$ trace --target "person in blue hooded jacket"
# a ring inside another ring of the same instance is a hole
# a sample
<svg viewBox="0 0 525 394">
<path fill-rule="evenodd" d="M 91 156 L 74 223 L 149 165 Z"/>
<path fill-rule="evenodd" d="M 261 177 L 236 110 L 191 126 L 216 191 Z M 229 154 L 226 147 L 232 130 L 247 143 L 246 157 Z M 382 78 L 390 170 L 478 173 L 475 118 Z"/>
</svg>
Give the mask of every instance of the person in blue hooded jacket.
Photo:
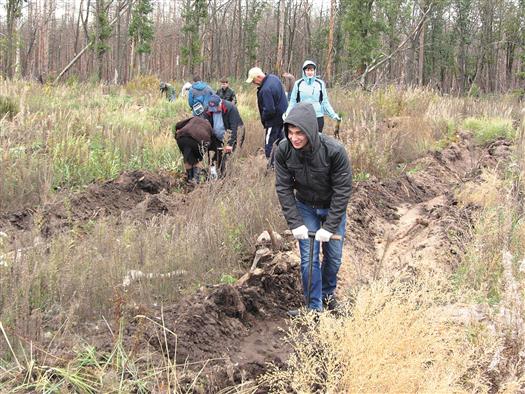
<svg viewBox="0 0 525 394">
<path fill-rule="evenodd" d="M 191 87 L 188 93 L 188 103 L 191 109 L 194 116 L 200 116 L 207 110 L 208 106 L 208 102 L 210 98 L 214 93 L 210 86 L 201 80 L 200 76 L 196 75 L 193 79 L 194 82 Z"/>
<path fill-rule="evenodd" d="M 285 119 L 293 108 L 300 102 L 308 102 L 313 104 L 316 114 L 319 132 L 322 133 L 324 126 L 324 115 L 326 114 L 335 120 L 341 120 L 341 118 L 333 109 L 329 101 L 327 92 L 325 82 L 316 76 L 317 65 L 311 60 L 306 60 L 302 65 L 303 74 L 302 78 L 296 81 L 292 90 L 288 107 L 286 112 L 282 118 Z"/>
</svg>

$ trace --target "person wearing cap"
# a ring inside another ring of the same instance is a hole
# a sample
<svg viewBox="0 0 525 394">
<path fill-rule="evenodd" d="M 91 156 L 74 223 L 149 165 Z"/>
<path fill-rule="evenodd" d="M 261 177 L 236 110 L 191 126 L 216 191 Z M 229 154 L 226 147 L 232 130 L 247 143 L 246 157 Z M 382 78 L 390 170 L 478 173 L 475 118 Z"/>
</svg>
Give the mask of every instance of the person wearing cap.
<svg viewBox="0 0 525 394">
<path fill-rule="evenodd" d="M 161 93 L 165 94 L 165 96 L 168 101 L 175 101 L 176 99 L 176 92 L 174 87 L 170 84 L 166 82 L 162 81 L 161 80 L 159 87 Z"/>
<path fill-rule="evenodd" d="M 227 78 L 223 78 L 220 80 L 221 86 L 216 92 L 217 95 L 222 99 L 227 101 L 232 102 L 236 105 L 237 104 L 237 100 L 236 95 L 234 90 L 229 87 L 229 82 Z"/>
<path fill-rule="evenodd" d="M 223 166 L 222 153 L 231 153 L 236 147 L 238 134 L 242 131 L 244 124 L 236 106 L 231 102 L 221 99 L 218 95 L 214 94 L 210 98 L 208 102 L 208 108 L 205 113 L 205 117 L 212 126 L 212 138 L 209 150 L 215 152 L 212 164 L 214 166 L 218 165 L 222 175 L 224 175 L 224 170 Z M 225 143 L 224 139 L 227 131 L 231 132 L 227 142 Z M 240 143 L 242 146 L 242 138 Z M 221 153 L 221 148 L 223 148 Z"/>
<path fill-rule="evenodd" d="M 294 236 L 299 242 L 301 261 L 301 271 L 304 295 L 311 302 L 306 307 L 310 310 L 321 311 L 325 308 L 332 311 L 338 307 L 334 295 L 337 284 L 337 274 L 341 264 L 346 222 L 346 212 L 352 189 L 352 173 L 350 161 L 343 145 L 331 137 L 318 132 L 317 114 L 312 103 L 300 102 L 292 108 L 284 124 L 285 137 L 278 145 L 275 156 L 276 190 L 285 219 Z M 308 289 L 309 277 L 309 246 L 312 241 L 309 237 L 309 232 L 315 232 L 312 276 L 310 289 Z M 341 235 L 341 240 L 331 240 L 333 234 Z M 319 253 L 322 242 L 323 260 L 319 261 Z M 295 317 L 300 311 L 292 310 L 288 314 Z"/>
<path fill-rule="evenodd" d="M 252 83 L 258 86 L 257 93 L 257 99 L 261 122 L 265 130 L 265 155 L 269 162 L 269 166 L 273 167 L 272 147 L 274 143 L 278 143 L 283 138 L 283 115 L 286 110 L 288 105 L 288 101 L 280 79 L 276 75 L 270 74 L 265 74 L 258 66 L 250 69 L 248 74 L 247 83 Z"/>
<path fill-rule="evenodd" d="M 316 112 L 316 116 L 318 124 L 319 132 L 322 133 L 324 126 L 324 116 L 325 114 L 329 115 L 332 119 L 340 121 L 342 119 L 333 109 L 329 101 L 327 92 L 325 82 L 316 76 L 317 65 L 311 60 L 306 60 L 302 66 L 303 74 L 302 78 L 296 81 L 290 96 L 290 101 L 286 112 L 283 118 L 286 118 L 292 109 L 300 102 L 307 102 L 312 103 Z"/>
</svg>

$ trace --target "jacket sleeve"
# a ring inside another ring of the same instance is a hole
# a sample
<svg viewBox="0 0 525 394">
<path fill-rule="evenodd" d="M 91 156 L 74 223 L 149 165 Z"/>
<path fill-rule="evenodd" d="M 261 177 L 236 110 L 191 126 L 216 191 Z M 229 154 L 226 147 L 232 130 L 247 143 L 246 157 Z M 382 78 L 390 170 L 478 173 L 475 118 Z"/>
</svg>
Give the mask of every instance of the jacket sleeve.
<svg viewBox="0 0 525 394">
<path fill-rule="evenodd" d="M 231 130 L 231 135 L 229 139 L 228 144 L 229 146 L 233 146 L 235 145 L 237 141 L 238 128 L 241 124 L 242 126 L 242 121 L 240 117 L 240 115 L 237 109 L 234 105 L 232 105 L 230 111 L 229 109 L 228 116 L 230 117 L 229 122 Z"/>
<path fill-rule="evenodd" d="M 300 80 L 296 81 L 295 82 L 290 96 L 290 100 L 288 106 L 288 107 L 285 113 L 285 118 L 286 118 L 291 110 L 297 103 L 297 98 L 298 84 Z"/>
<path fill-rule="evenodd" d="M 327 114 L 333 119 L 337 119 L 337 115 L 330 103 L 328 97 L 328 95 L 324 81 L 321 81 L 321 87 L 323 95 L 323 99 L 321 103 L 322 111 Z"/>
<path fill-rule="evenodd" d="M 274 114 L 276 113 L 276 109 L 272 93 L 272 89 L 265 89 L 260 91 L 262 102 L 262 112 L 261 116 L 263 124 L 267 121 L 271 119 Z"/>
<path fill-rule="evenodd" d="M 295 198 L 293 184 L 293 178 L 288 169 L 286 164 L 285 155 L 281 146 L 279 146 L 276 153 L 275 160 L 276 184 L 276 192 L 285 218 L 290 229 L 294 229 L 304 225 L 304 221 L 298 211 Z"/>
<path fill-rule="evenodd" d="M 188 104 L 191 110 L 192 108 L 193 110 L 193 96 L 191 88 L 188 93 Z"/>
<path fill-rule="evenodd" d="M 352 190 L 352 171 L 350 161 L 344 148 L 341 145 L 334 153 L 332 158 L 331 173 L 331 181 L 333 189 L 333 193 L 330 206 L 328 213 L 326 222 L 323 224 L 323 228 L 333 233 L 336 233 L 343 216 L 346 215 L 346 211 Z"/>
</svg>

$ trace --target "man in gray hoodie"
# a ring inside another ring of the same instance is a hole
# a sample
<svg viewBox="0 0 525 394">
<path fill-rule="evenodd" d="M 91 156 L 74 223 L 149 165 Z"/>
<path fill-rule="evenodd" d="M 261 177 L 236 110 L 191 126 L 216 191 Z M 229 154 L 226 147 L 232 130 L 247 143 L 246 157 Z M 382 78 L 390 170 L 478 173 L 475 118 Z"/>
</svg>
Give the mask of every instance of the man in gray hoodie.
<svg viewBox="0 0 525 394">
<path fill-rule="evenodd" d="M 337 274 L 341 263 L 346 221 L 346 210 L 352 190 L 352 174 L 350 161 L 343 145 L 331 137 L 318 132 L 318 126 L 315 109 L 311 103 L 301 102 L 291 110 L 284 124 L 285 138 L 279 143 L 275 158 L 276 182 L 276 191 L 286 220 L 294 236 L 299 242 L 301 257 L 301 272 L 305 299 L 309 298 L 310 302 L 307 308 L 321 312 L 324 306 L 332 311 L 337 305 L 334 295 L 337 283 Z M 308 232 L 315 232 L 315 239 L 313 259 L 313 269 L 310 289 L 308 289 L 309 263 L 309 242 Z M 323 261 L 319 262 L 319 253 L 321 242 L 323 246 Z M 333 234 L 341 235 L 342 240 L 331 240 Z M 288 313 L 294 317 L 299 312 L 295 310 Z"/>
</svg>

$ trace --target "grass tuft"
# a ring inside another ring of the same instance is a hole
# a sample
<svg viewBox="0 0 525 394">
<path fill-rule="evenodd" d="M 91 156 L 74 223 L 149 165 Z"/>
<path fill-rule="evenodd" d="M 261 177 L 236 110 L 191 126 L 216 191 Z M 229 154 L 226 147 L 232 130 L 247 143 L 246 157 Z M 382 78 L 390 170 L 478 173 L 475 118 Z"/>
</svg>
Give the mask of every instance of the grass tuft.
<svg viewBox="0 0 525 394">
<path fill-rule="evenodd" d="M 465 129 L 473 132 L 475 138 L 478 143 L 483 144 L 493 141 L 499 138 L 505 138 L 511 140 L 515 138 L 516 132 L 512 124 L 512 120 L 505 118 L 471 118 L 464 119 L 462 126 Z"/>
</svg>

